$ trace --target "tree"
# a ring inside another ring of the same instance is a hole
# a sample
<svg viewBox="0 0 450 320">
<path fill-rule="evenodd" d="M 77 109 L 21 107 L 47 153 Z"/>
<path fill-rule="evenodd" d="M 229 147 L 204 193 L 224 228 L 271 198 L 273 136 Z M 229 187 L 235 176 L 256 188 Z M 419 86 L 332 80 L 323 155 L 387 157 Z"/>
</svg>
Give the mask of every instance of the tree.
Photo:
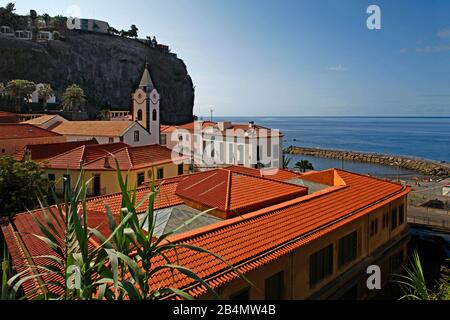
<svg viewBox="0 0 450 320">
<path fill-rule="evenodd" d="M 136 27 L 137 26 L 133 24 L 132 26 L 131 24 L 130 30 L 128 32 L 128 36 L 133 38 L 137 38 L 138 36 L 138 30 L 140 30 Z"/>
<path fill-rule="evenodd" d="M 406 275 L 398 275 L 398 280 L 395 280 L 400 286 L 404 293 L 404 296 L 400 299 L 417 300 L 450 300 L 450 275 L 449 277 L 450 269 L 442 268 L 443 271 L 441 277 L 437 282 L 433 289 L 428 288 L 419 255 L 417 251 L 414 251 L 412 260 L 410 262 L 410 267 L 406 266 L 404 269 Z"/>
<path fill-rule="evenodd" d="M 66 17 L 59 15 L 54 17 L 53 18 L 51 23 L 53 27 L 54 28 L 58 30 L 62 30 L 66 29 L 67 25 L 67 17 Z"/>
<path fill-rule="evenodd" d="M 50 24 L 51 18 L 49 14 L 45 13 L 42 16 L 42 18 L 44 21 L 47 28 Z"/>
<path fill-rule="evenodd" d="M 85 97 L 84 92 L 82 88 L 75 84 L 71 84 L 68 88 L 67 87 L 62 97 L 62 105 L 64 110 L 66 111 L 70 111 L 75 112 L 79 111 L 80 106 L 85 102 Z"/>
<path fill-rule="evenodd" d="M 34 10 L 30 10 L 31 29 L 32 39 L 34 42 L 37 38 L 37 33 L 38 29 L 37 25 L 38 17 L 37 12 Z"/>
<path fill-rule="evenodd" d="M 53 40 L 62 40 L 62 36 L 61 36 L 60 32 L 56 31 L 53 31 Z"/>
<path fill-rule="evenodd" d="M 288 169 L 289 166 L 292 160 L 293 159 L 289 157 L 283 156 L 283 169 Z"/>
<path fill-rule="evenodd" d="M 14 3 L 9 3 L 4 7 L 0 7 L 0 18 L 4 21 L 1 23 L 3 23 L 11 25 L 13 16 L 15 15 L 14 12 L 16 10 L 15 5 Z"/>
<path fill-rule="evenodd" d="M 129 36 L 129 32 L 122 29 L 120 32 L 120 36 L 123 37 L 128 37 Z"/>
<path fill-rule="evenodd" d="M 26 98 L 27 100 L 36 89 L 36 85 L 34 82 L 26 80 L 13 80 L 8 82 L 6 87 L 6 91 L 7 95 L 16 100 L 16 112 L 20 113 L 22 105 L 25 101 Z"/>
<path fill-rule="evenodd" d="M 4 84 L 2 83 L 0 83 L 0 98 L 4 96 L 6 94 L 6 90 Z"/>
<path fill-rule="evenodd" d="M 120 31 L 116 29 L 113 27 L 109 27 L 108 30 L 109 33 L 115 35 L 120 35 Z"/>
<path fill-rule="evenodd" d="M 312 164 L 307 160 L 301 160 L 295 164 L 295 168 L 300 170 L 302 172 L 306 172 L 308 170 L 314 170 L 314 168 Z"/>
<path fill-rule="evenodd" d="M 38 95 L 39 99 L 43 101 L 44 108 L 46 111 L 47 107 L 47 102 L 50 98 L 54 96 L 54 92 L 50 85 L 51 84 L 44 84 L 44 85 L 40 87 L 38 91 Z"/>
<path fill-rule="evenodd" d="M 109 118 L 109 114 L 110 110 L 106 109 L 104 109 L 100 111 L 97 115 L 97 119 L 100 120 L 105 121 L 110 120 Z"/>
<path fill-rule="evenodd" d="M 6 156 L 8 157 L 0 157 L 0 215 L 6 216 L 10 216 L 16 213 L 34 209 L 39 205 L 36 192 L 38 189 L 47 190 L 48 182 L 44 175 L 44 173 L 37 164 L 31 161 L 21 162 L 15 161 L 12 157 Z"/>
</svg>

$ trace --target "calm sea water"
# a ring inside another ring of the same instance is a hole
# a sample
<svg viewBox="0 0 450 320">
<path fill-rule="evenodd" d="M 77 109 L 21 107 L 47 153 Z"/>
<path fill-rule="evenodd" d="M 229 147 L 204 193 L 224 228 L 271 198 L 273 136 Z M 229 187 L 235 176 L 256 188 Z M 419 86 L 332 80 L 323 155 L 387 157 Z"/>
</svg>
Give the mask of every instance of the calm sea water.
<svg viewBox="0 0 450 320">
<path fill-rule="evenodd" d="M 406 156 L 450 162 L 450 117 L 434 118 L 387 118 L 341 117 L 229 117 L 213 119 L 218 121 L 227 119 L 236 122 L 243 122 L 254 121 L 258 124 L 279 130 L 285 134 L 284 146 L 287 147 L 291 145 L 298 146 L 369 152 Z M 371 173 L 396 174 L 398 169 L 388 167 L 350 162 L 344 162 L 345 168 L 358 172 Z M 314 161 L 318 170 L 328 167 L 342 167 L 342 162 L 337 160 L 308 158 Z M 402 169 L 401 173 L 409 173 Z M 307 158 L 301 155 L 302 160 Z"/>
</svg>

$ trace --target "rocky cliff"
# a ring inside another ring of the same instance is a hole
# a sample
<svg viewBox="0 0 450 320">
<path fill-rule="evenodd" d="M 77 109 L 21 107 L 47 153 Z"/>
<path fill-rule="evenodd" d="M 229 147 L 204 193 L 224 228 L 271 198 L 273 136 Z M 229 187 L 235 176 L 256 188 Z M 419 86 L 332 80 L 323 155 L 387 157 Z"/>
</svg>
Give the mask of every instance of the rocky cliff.
<svg viewBox="0 0 450 320">
<path fill-rule="evenodd" d="M 36 43 L 11 39 L 0 38 L 0 82 L 6 82 L 12 79 L 24 79 L 33 81 L 37 83 L 50 83 L 59 97 L 67 86 L 73 83 L 79 84 L 84 90 L 91 108 L 100 109 L 106 107 L 123 110 L 130 109 L 131 105 L 131 94 L 138 86 L 146 60 L 148 61 L 152 78 L 154 83 L 161 95 L 161 121 L 165 124 L 181 124 L 191 121 L 193 116 L 194 92 L 192 80 L 188 74 L 184 62 L 174 55 L 162 53 L 135 40 L 107 35 L 72 31 L 66 31 L 64 35 L 65 41 L 52 41 L 45 43 Z"/>
</svg>

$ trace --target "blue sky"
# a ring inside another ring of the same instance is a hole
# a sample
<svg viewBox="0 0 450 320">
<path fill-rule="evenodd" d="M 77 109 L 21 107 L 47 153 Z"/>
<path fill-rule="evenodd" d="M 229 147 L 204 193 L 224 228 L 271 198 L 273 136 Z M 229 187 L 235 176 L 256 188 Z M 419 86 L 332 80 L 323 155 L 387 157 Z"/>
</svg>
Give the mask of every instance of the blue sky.
<svg viewBox="0 0 450 320">
<path fill-rule="evenodd" d="M 17 13 L 27 13 L 31 7 L 40 13 L 65 14 L 70 5 L 79 5 L 82 17 L 105 20 L 118 29 L 127 28 L 132 24 L 139 26 L 139 36 L 155 35 L 160 43 L 168 44 L 185 62 L 196 86 L 195 115 L 208 115 L 212 105 L 216 116 L 265 116 L 269 115 L 332 116 L 435 116 L 450 115 L 450 0 L 398 0 L 392 1 L 366 0 L 316 0 L 312 1 L 290 0 L 269 1 L 255 0 L 171 0 L 136 0 L 121 2 L 101 0 L 87 1 L 20 0 L 16 2 Z M 367 30 L 367 7 L 372 4 L 380 5 L 382 16 L 382 30 Z M 9 1 L 0 1 L 1 6 Z"/>
</svg>

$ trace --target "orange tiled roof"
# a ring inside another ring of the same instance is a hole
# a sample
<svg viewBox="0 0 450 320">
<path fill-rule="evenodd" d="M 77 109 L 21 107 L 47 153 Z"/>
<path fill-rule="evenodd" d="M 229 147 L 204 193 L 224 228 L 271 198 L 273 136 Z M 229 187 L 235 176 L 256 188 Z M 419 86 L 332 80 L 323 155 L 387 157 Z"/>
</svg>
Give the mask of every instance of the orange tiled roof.
<svg viewBox="0 0 450 320">
<path fill-rule="evenodd" d="M 332 170 L 321 172 L 325 177 L 333 176 L 334 184 L 327 189 L 317 193 L 293 199 L 247 214 L 169 238 L 171 242 L 198 246 L 219 255 L 244 274 L 262 266 L 321 236 L 330 232 L 410 192 L 410 188 L 398 184 L 340 170 Z M 239 276 L 226 264 L 208 255 L 187 249 L 177 249 L 178 264 L 192 270 L 212 286 L 217 287 L 234 279 Z M 155 288 L 160 286 L 181 288 L 196 298 L 207 292 L 203 286 L 178 272 L 172 277 L 170 272 L 160 271 L 151 280 L 151 285 Z M 23 237 L 22 233 L 12 235 L 6 229 L 6 239 L 9 247 L 17 246 L 17 237 Z M 17 227 L 17 222 L 13 220 L 18 230 L 29 230 L 31 226 L 23 224 Z M 39 245 L 24 240 L 27 247 L 40 249 Z M 165 263 L 161 260 L 154 260 L 153 266 Z M 168 251 L 167 256 L 174 259 L 176 254 Z M 24 219 L 30 220 L 29 215 L 23 215 Z M 43 255 L 38 249 L 34 254 Z M 176 179 L 174 185 L 183 180 Z M 120 205 L 115 204 L 116 208 L 120 209 Z"/>
<path fill-rule="evenodd" d="M 105 154 L 90 162 L 86 161 L 85 170 L 113 170 L 115 167 L 115 163 L 113 157 L 118 161 L 120 169 L 123 170 L 136 169 L 159 165 L 185 159 L 185 157 L 176 156 L 173 159 L 171 150 L 160 145 L 149 145 L 145 146 L 129 147 L 120 149 L 109 154 Z"/>
<path fill-rule="evenodd" d="M 234 124 L 232 123 L 230 127 L 223 131 L 220 131 L 218 127 L 218 122 L 206 121 L 200 122 L 200 121 L 196 123 L 201 125 L 202 129 L 204 130 L 209 128 L 210 129 L 214 128 L 214 132 L 219 132 L 223 135 L 240 136 L 242 132 L 253 132 L 259 136 L 265 136 L 264 132 L 269 136 L 277 137 L 282 136 L 282 134 L 272 129 L 257 125 L 253 125 L 251 129 L 248 124 Z M 172 133 L 178 130 L 186 130 L 192 133 L 194 132 L 196 122 L 192 122 L 187 124 L 178 126 L 165 125 L 161 125 L 160 130 L 161 133 Z"/>
<path fill-rule="evenodd" d="M 269 180 L 224 169 L 218 169 L 186 177 L 179 182 L 177 189 L 177 195 L 195 202 L 227 213 L 227 216 L 232 216 L 238 214 L 242 214 L 265 207 L 272 204 L 281 202 L 307 194 L 307 188 L 290 184 Z"/>
<path fill-rule="evenodd" d="M 129 121 L 68 121 L 66 122 L 62 122 L 52 129 L 52 131 L 65 135 L 86 136 L 90 136 L 119 137 L 123 135 L 129 128 L 135 124 L 135 122 Z"/>
<path fill-rule="evenodd" d="M 237 166 L 233 165 L 233 166 L 223 168 L 237 173 L 241 173 L 258 177 L 262 177 L 268 179 L 280 181 L 287 181 L 295 178 L 299 178 L 300 174 L 289 170 L 283 169 L 261 169 L 259 170 L 241 166 Z"/>
<path fill-rule="evenodd" d="M 20 123 L 20 116 L 14 113 L 0 111 L 0 123 Z"/>
<path fill-rule="evenodd" d="M 172 181 L 169 179 L 160 184 L 160 191 L 155 198 L 154 209 L 157 210 L 182 204 L 185 202 L 176 194 L 176 189 L 178 184 L 177 180 Z M 87 201 L 87 210 L 100 212 L 105 210 L 105 203 L 110 207 L 113 214 L 119 214 L 122 203 L 122 197 L 121 193 L 114 194 L 93 198 Z M 148 197 L 150 191 L 150 187 L 142 187 L 137 190 L 137 202 L 139 203 L 144 197 Z M 144 213 L 149 201 L 145 201 L 140 208 L 137 213 Z"/>
<path fill-rule="evenodd" d="M 24 139 L 31 138 L 52 137 L 57 137 L 62 135 L 33 125 L 27 124 L 20 124 L 0 124 L 0 140 L 5 139 L 3 140 L 10 139 Z"/>
<path fill-rule="evenodd" d="M 87 145 L 83 145 L 77 148 L 68 151 L 51 158 L 44 164 L 46 168 L 61 169 L 80 169 L 80 164 L 84 163 L 85 164 L 100 158 L 110 153 L 126 148 L 128 145 L 120 142 L 120 143 L 107 144 Z"/>
<path fill-rule="evenodd" d="M 95 139 L 91 139 L 91 140 L 70 142 L 58 143 L 46 144 L 26 145 L 23 149 L 16 152 L 13 156 L 16 160 L 20 161 L 24 159 L 25 154 L 26 150 L 30 152 L 31 160 L 39 160 L 48 159 L 76 148 L 85 145 L 93 145 L 98 143 Z"/>
</svg>

